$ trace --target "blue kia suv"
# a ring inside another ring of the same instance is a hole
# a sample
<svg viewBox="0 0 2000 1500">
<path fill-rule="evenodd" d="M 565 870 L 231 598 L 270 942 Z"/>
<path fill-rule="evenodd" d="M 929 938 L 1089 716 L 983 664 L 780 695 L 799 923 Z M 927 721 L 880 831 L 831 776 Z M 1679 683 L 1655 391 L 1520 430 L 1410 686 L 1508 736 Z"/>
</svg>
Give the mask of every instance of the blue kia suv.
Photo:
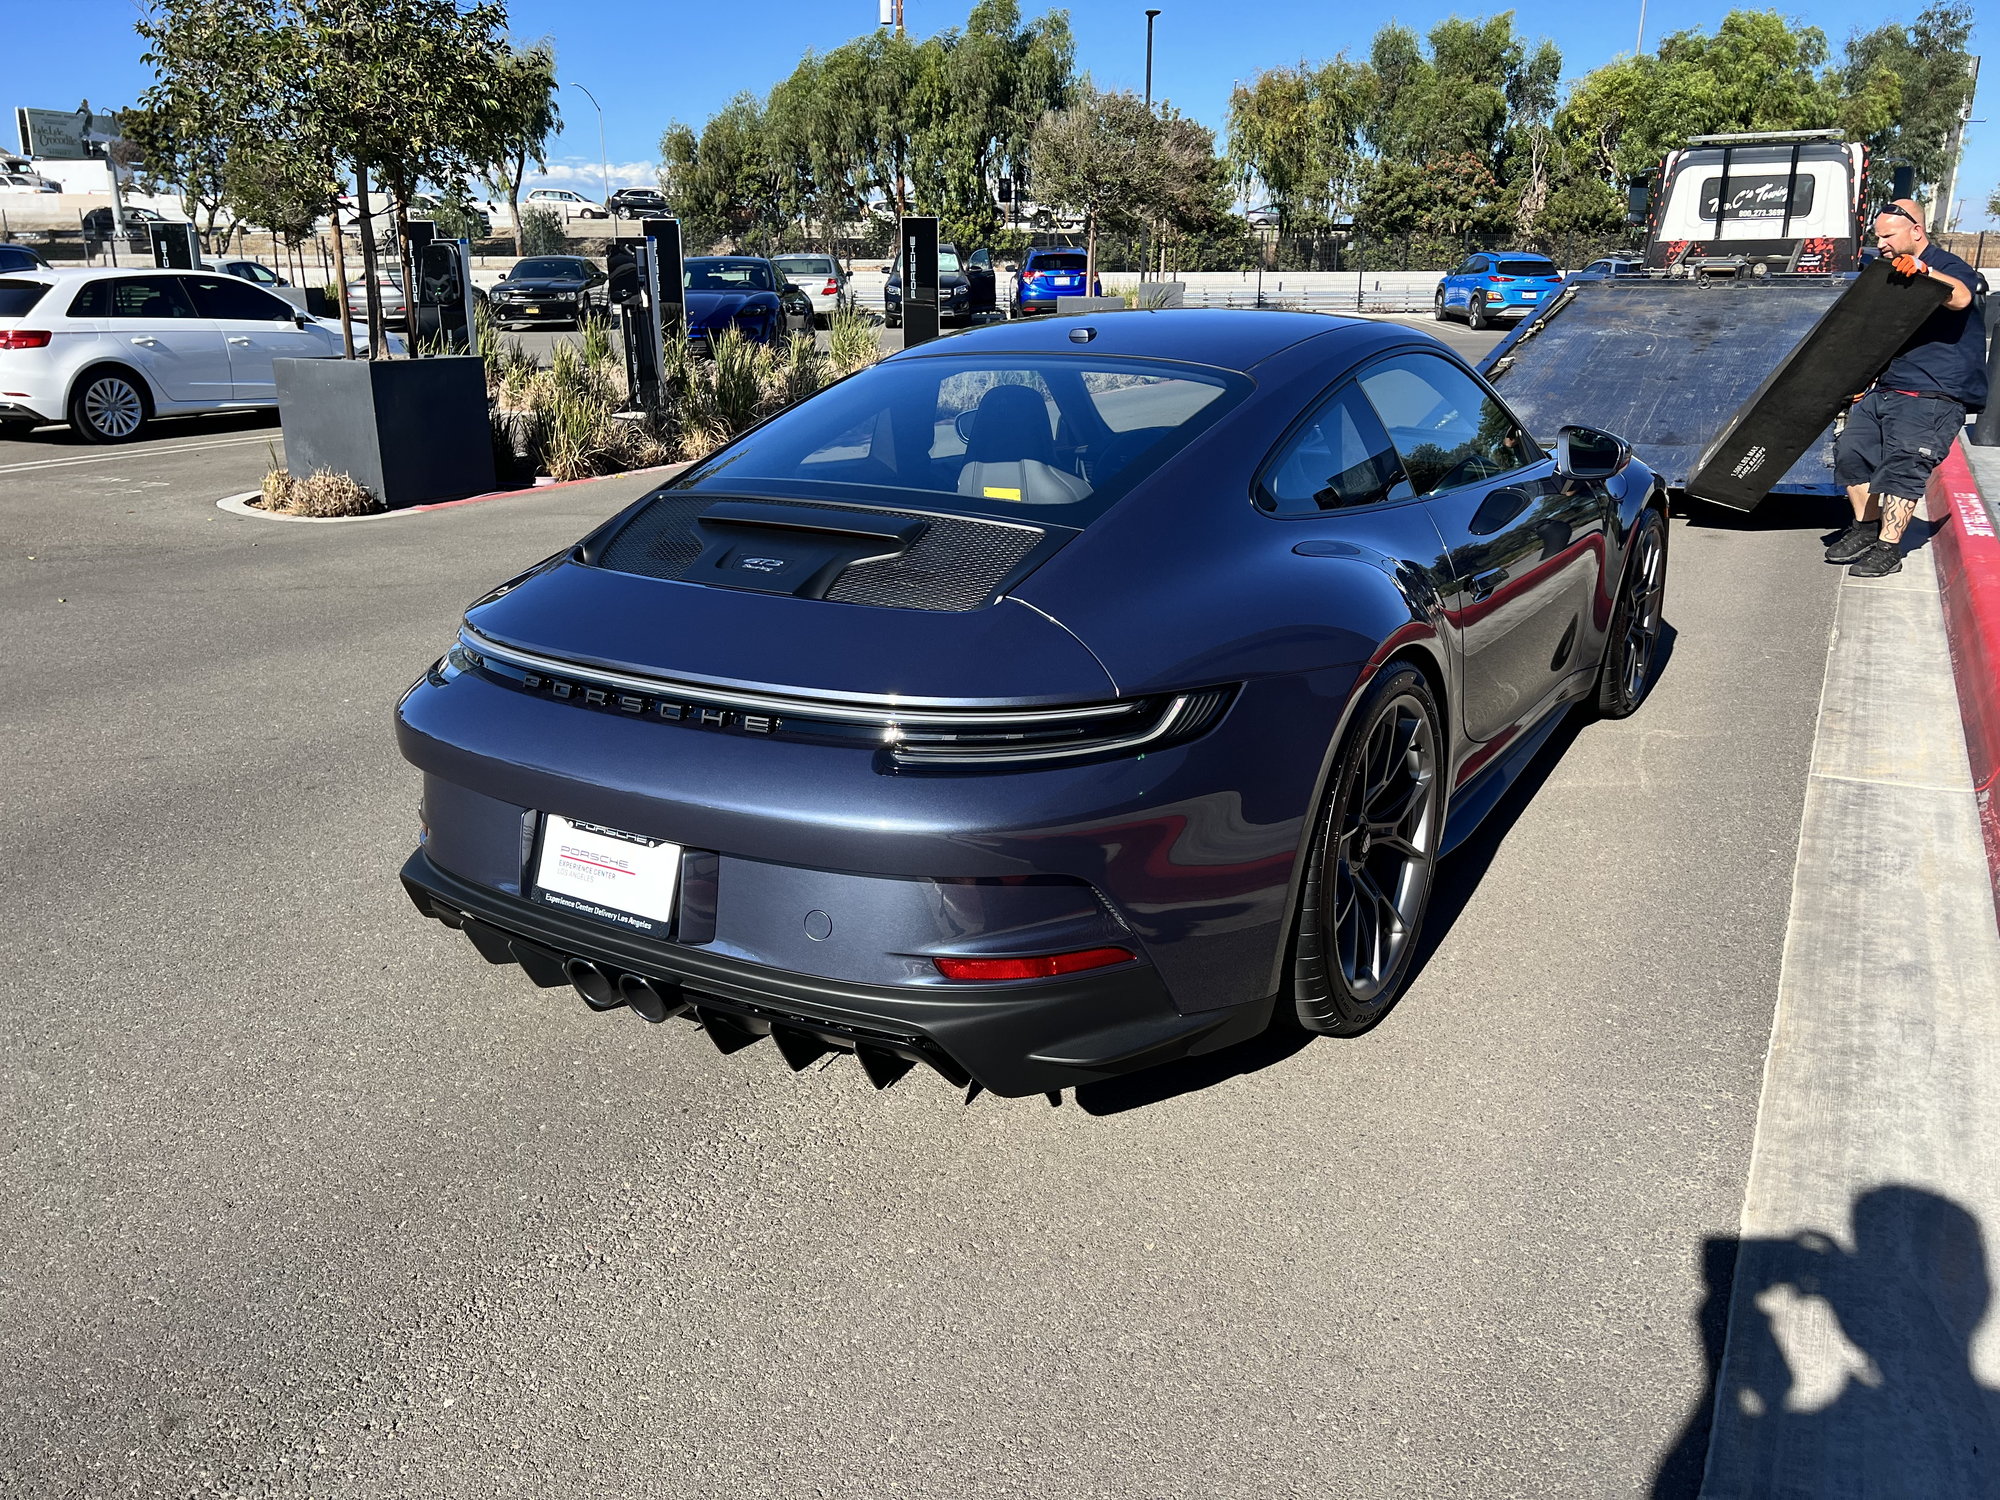
<svg viewBox="0 0 2000 1500">
<path fill-rule="evenodd" d="M 1541 304 L 1553 299 L 1565 283 L 1553 260 L 1527 252 L 1480 251 L 1472 254 L 1439 282 L 1433 313 L 1440 322 L 1448 317 L 1460 317 L 1475 329 L 1488 328 L 1500 317 L 1519 318 L 1532 315 Z"/>
<path fill-rule="evenodd" d="M 1016 317 L 1055 312 L 1055 303 L 1059 298 L 1102 294 L 1100 285 L 1088 285 L 1088 259 L 1084 250 L 1056 247 L 1038 248 L 1027 251 L 1015 275 L 1014 310 Z"/>
</svg>

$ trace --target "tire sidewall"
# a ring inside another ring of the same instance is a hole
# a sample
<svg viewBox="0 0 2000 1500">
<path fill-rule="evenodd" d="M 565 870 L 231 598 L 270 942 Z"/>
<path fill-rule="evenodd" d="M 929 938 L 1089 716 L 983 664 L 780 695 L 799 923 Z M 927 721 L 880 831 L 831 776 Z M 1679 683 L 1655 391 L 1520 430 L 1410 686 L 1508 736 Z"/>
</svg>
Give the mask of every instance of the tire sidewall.
<svg viewBox="0 0 2000 1500">
<path fill-rule="evenodd" d="M 1354 1036 L 1373 1027 L 1393 1008 L 1407 982 L 1418 948 L 1436 877 L 1435 853 L 1425 894 L 1396 965 L 1373 1000 L 1361 1000 L 1352 994 L 1322 923 L 1323 902 L 1332 899 L 1328 878 L 1328 844 L 1353 798 L 1368 738 L 1386 706 L 1404 696 L 1413 697 L 1425 708 L 1436 756 L 1431 813 L 1440 841 L 1445 808 L 1443 795 L 1448 759 L 1443 718 L 1427 679 L 1413 666 L 1398 663 L 1372 682 L 1345 732 L 1315 816 L 1306 868 L 1294 917 L 1289 969 L 1292 987 L 1291 1019 L 1302 1029 L 1318 1034 Z"/>
<path fill-rule="evenodd" d="M 1648 699 L 1657 679 L 1659 648 L 1657 641 L 1638 697 L 1628 700 L 1624 690 L 1624 639 L 1629 617 L 1629 585 L 1631 572 L 1638 566 L 1645 530 L 1658 529 L 1661 558 L 1661 608 L 1663 613 L 1668 560 L 1669 531 L 1659 510 L 1649 504 L 1637 519 L 1617 588 L 1617 598 L 1601 663 L 1597 699 L 1598 716 L 1613 719 L 1631 716 Z"/>
<path fill-rule="evenodd" d="M 69 421 L 71 428 L 88 442 L 107 445 L 131 442 L 143 432 L 150 415 L 143 383 L 129 372 L 113 368 L 100 368 L 85 373 L 79 380 L 72 393 L 69 405 Z M 90 390 L 106 380 L 116 380 L 126 385 L 133 393 L 140 407 L 140 420 L 131 432 L 122 435 L 106 433 L 92 423 L 86 413 L 86 398 Z"/>
</svg>

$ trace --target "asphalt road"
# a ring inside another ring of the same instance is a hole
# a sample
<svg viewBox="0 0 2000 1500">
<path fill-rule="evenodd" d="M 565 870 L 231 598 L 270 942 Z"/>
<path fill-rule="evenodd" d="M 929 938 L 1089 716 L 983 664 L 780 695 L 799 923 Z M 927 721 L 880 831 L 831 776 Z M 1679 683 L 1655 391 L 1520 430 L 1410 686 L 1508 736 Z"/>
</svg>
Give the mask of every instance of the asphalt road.
<svg viewBox="0 0 2000 1500">
<path fill-rule="evenodd" d="M 1737 1229 L 1837 575 L 1818 561 L 1816 511 L 1768 505 L 1753 528 L 1675 522 L 1666 673 L 1637 718 L 1559 733 L 1532 779 L 1443 871 L 1424 968 L 1394 1015 L 1363 1040 L 1238 1050 L 1047 1101 L 966 1100 L 927 1076 L 877 1095 L 851 1061 L 790 1075 L 766 1045 L 723 1059 L 700 1033 L 540 991 L 409 909 L 394 876 L 414 837 L 417 779 L 392 749 L 390 708 L 486 586 L 569 541 L 642 488 L 629 478 L 395 519 L 313 526 L 220 513 L 213 498 L 255 484 L 276 425 L 232 418 L 110 453 L 45 435 L 0 446 L 0 628 L 11 649 L 0 706 L 0 894 L 0 1099 L 8 1126 L 0 1167 L 0 1494 L 393 1497 L 1580 1496 L 1690 1493 L 1700 1456 L 1702 1239 Z"/>
</svg>

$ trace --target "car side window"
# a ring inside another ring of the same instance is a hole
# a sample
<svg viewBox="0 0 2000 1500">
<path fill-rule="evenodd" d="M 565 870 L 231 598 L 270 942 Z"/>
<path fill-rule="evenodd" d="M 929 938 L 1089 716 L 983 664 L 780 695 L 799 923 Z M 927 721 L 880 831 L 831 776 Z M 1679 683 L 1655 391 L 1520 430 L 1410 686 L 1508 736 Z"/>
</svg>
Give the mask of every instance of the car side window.
<svg viewBox="0 0 2000 1500">
<path fill-rule="evenodd" d="M 239 278 L 217 276 L 182 278 L 183 284 L 192 296 L 201 316 L 232 321 L 270 323 L 281 319 L 289 321 L 295 314 L 291 307 Z"/>
<path fill-rule="evenodd" d="M 1421 495 L 1483 481 L 1538 461 L 1543 455 L 1534 441 L 1470 374 L 1443 357 L 1422 353 L 1393 356 L 1363 371 L 1358 380 L 1391 439 L 1413 491 Z"/>
<path fill-rule="evenodd" d="M 196 317 L 195 309 L 179 285 L 180 278 L 165 276 L 143 276 L 116 279 L 101 283 L 109 288 L 106 316 L 154 321 Z"/>
<path fill-rule="evenodd" d="M 1298 516 L 1373 504 L 1410 495 L 1400 459 L 1372 406 L 1355 386 L 1347 383 L 1325 400 L 1282 443 L 1259 475 L 1257 497 L 1260 505 L 1280 516 Z"/>
</svg>

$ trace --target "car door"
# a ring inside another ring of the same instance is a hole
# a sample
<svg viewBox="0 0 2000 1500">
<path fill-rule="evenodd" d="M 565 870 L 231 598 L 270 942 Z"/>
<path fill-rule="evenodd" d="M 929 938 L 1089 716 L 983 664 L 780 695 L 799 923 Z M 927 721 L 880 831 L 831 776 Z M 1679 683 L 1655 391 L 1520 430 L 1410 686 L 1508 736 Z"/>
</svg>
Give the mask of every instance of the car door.
<svg viewBox="0 0 2000 1500">
<path fill-rule="evenodd" d="M 302 328 L 294 308 L 241 279 L 224 276 L 185 276 L 181 279 L 200 313 L 215 320 L 222 333 L 229 359 L 233 397 L 237 401 L 276 401 L 274 359 L 323 357 L 329 353 L 327 336 L 313 324 Z"/>
<path fill-rule="evenodd" d="M 221 404 L 231 399 L 232 389 L 228 355 L 220 327 L 212 318 L 202 317 L 177 276 L 163 274 L 107 278 L 102 310 L 121 353 L 137 365 L 159 395 L 174 403 Z"/>
<path fill-rule="evenodd" d="M 1412 494 L 1419 496 L 1446 549 L 1438 585 L 1448 626 L 1459 650 L 1463 726 L 1473 739 L 1491 740 L 1521 725 L 1583 661 L 1603 551 L 1607 499 L 1601 486 L 1557 480 L 1553 463 L 1492 393 L 1459 363 L 1441 354 L 1408 351 L 1383 357 L 1360 372 L 1356 379 L 1389 436 Z"/>
<path fill-rule="evenodd" d="M 964 271 L 968 284 L 967 308 L 969 312 L 991 311 L 996 307 L 995 277 L 990 250 L 982 248 L 973 252 L 964 263 Z"/>
</svg>

